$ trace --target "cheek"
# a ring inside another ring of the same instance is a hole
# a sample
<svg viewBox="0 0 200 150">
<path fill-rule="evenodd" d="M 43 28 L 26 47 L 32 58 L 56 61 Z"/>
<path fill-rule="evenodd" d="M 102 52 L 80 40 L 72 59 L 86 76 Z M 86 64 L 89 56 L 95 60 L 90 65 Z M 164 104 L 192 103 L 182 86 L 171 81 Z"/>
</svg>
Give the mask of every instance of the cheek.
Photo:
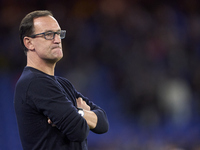
<svg viewBox="0 0 200 150">
<path fill-rule="evenodd" d="M 47 54 L 50 48 L 47 43 L 46 45 L 45 42 L 38 42 L 36 43 L 35 44 L 35 51 L 36 51 L 38 55 L 45 55 L 46 52 Z"/>
</svg>

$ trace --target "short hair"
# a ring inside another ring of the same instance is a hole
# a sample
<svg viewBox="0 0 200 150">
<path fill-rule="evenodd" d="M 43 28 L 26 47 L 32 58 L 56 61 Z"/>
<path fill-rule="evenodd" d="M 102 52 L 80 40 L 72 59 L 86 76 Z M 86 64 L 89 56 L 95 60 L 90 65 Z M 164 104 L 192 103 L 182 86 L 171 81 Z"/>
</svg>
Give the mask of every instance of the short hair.
<svg viewBox="0 0 200 150">
<path fill-rule="evenodd" d="M 33 20 L 36 18 L 37 18 L 45 16 L 52 16 L 53 18 L 53 15 L 50 11 L 46 10 L 39 10 L 31 12 L 24 17 L 21 22 L 19 28 L 20 42 L 24 50 L 24 51 L 26 55 L 28 50 L 24 44 L 23 40 L 25 36 L 31 36 L 34 32 L 34 24 Z"/>
</svg>

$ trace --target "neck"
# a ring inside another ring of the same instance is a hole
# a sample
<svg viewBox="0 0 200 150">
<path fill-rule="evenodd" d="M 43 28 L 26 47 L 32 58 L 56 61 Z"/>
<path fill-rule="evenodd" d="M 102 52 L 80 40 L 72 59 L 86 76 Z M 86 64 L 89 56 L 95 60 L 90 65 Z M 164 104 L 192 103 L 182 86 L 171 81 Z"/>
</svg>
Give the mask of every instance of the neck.
<svg viewBox="0 0 200 150">
<path fill-rule="evenodd" d="M 40 61 L 33 59 L 34 60 L 30 59 L 27 58 L 27 66 L 34 68 L 43 72 L 49 75 L 54 76 L 54 72 L 56 64 L 57 63 L 54 63 L 46 61 L 42 60 L 44 61 Z"/>
<path fill-rule="evenodd" d="M 31 65 L 27 64 L 28 67 L 31 67 L 41 71 L 49 75 L 54 76 L 54 68 L 48 66 L 44 67 L 40 67 L 33 65 Z"/>
</svg>

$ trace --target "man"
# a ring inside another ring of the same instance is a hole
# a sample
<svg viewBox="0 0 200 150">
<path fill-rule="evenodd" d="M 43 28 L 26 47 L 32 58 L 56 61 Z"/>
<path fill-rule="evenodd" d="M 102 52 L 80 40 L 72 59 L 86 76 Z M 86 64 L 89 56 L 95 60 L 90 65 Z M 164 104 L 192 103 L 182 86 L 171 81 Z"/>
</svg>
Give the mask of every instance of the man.
<svg viewBox="0 0 200 150">
<path fill-rule="evenodd" d="M 107 132 L 108 128 L 108 122 L 106 114 L 101 108 L 90 101 L 75 89 L 71 83 L 67 79 L 53 75 L 56 64 L 63 56 L 61 41 L 61 39 L 65 38 L 65 30 L 61 30 L 60 26 L 50 11 L 34 11 L 25 16 L 20 25 L 19 32 L 20 30 L 20 37 L 21 43 L 24 48 L 27 59 L 27 65 L 24 69 L 16 85 L 15 92 L 15 98 L 14 103 L 20 136 L 22 144 L 24 150 L 87 150 L 87 138 L 89 130 L 99 134 Z"/>
</svg>

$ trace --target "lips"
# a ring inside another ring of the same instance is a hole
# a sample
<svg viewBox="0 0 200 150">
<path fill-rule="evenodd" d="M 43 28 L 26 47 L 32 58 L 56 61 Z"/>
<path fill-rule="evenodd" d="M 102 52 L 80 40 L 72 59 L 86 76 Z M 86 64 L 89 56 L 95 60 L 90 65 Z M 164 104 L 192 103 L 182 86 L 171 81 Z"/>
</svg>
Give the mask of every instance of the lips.
<svg viewBox="0 0 200 150">
<path fill-rule="evenodd" d="M 52 49 L 56 49 L 57 48 L 61 49 L 61 47 L 59 46 L 56 46 L 52 47 Z"/>
</svg>

